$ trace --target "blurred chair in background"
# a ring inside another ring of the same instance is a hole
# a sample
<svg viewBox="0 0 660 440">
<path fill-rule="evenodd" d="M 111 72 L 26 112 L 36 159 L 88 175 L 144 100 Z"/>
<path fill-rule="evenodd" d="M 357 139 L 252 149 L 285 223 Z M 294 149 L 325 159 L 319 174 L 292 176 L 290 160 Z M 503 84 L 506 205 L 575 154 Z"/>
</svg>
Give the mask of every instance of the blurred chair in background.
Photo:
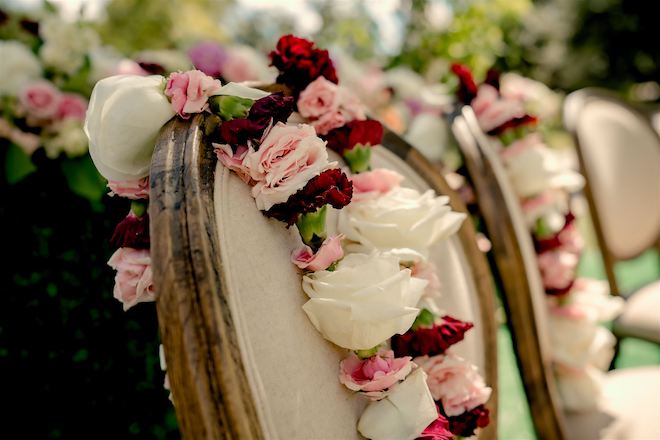
<svg viewBox="0 0 660 440">
<path fill-rule="evenodd" d="M 557 381 L 553 374 L 549 319 L 545 293 L 531 237 L 519 201 L 500 158 L 479 126 L 471 108 L 466 105 L 453 122 L 452 130 L 464 156 L 474 187 L 478 204 L 493 245 L 493 254 L 502 291 L 502 298 L 506 308 L 517 358 L 535 429 L 539 439 L 559 439 L 592 440 L 604 438 L 629 439 L 643 439 L 660 438 L 660 422 L 656 416 L 660 411 L 660 367 L 645 367 L 610 371 L 604 377 L 601 397 L 595 410 L 568 411 L 562 410 Z"/>
<path fill-rule="evenodd" d="M 612 294 L 624 296 L 628 298 L 623 314 L 614 322 L 613 332 L 619 337 L 636 337 L 660 344 L 660 279 L 631 292 L 621 292 L 615 271 L 616 262 L 632 259 L 653 248 L 660 251 L 660 140 L 648 117 L 622 100 L 610 93 L 596 89 L 583 89 L 568 95 L 564 107 L 564 124 L 575 138 L 581 170 L 586 180 L 585 191 Z"/>
</svg>

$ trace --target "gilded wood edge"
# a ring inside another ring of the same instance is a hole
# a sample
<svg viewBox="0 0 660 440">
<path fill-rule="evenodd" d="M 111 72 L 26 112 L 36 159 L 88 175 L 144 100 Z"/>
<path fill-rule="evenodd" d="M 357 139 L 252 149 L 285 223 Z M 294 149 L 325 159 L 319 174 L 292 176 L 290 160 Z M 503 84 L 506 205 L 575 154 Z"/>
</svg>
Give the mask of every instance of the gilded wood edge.
<svg viewBox="0 0 660 440">
<path fill-rule="evenodd" d="M 465 221 L 457 233 L 467 260 L 471 264 L 479 306 L 482 327 L 481 331 L 484 343 L 486 371 L 483 372 L 487 383 L 493 390 L 491 397 L 487 405 L 491 415 L 491 421 L 489 426 L 479 432 L 479 438 L 488 440 L 497 438 L 498 385 L 497 344 L 497 326 L 495 316 L 495 306 L 494 302 L 495 294 L 490 269 L 482 252 L 477 249 L 476 234 L 471 221 Z M 405 161 L 410 166 L 438 193 L 449 197 L 452 210 L 469 214 L 459 195 L 451 189 L 442 174 L 440 169 L 431 164 L 422 154 L 404 140 L 389 129 L 385 129 L 382 145 Z"/>
<path fill-rule="evenodd" d="M 470 109 L 465 108 L 462 115 L 457 116 L 452 125 L 453 132 L 463 156 L 474 188 L 479 209 L 484 221 L 492 246 L 492 251 L 502 289 L 502 300 L 507 313 L 508 323 L 513 340 L 516 357 L 537 435 L 541 439 L 562 439 L 566 438 L 563 416 L 559 409 L 549 358 L 542 353 L 530 284 L 524 266 L 523 258 L 510 215 L 507 210 L 505 200 L 488 159 L 482 154 L 479 129 L 470 118 Z"/>
<path fill-rule="evenodd" d="M 227 303 L 229 293 L 222 283 L 220 272 L 222 265 L 218 248 L 213 198 L 215 159 L 210 148 L 204 144 L 203 133 L 204 117 L 200 115 L 189 121 L 174 120 L 168 123 L 162 131 L 157 144 L 151 166 L 150 214 L 152 245 L 152 257 L 160 332 L 164 346 L 168 373 L 181 432 L 184 438 L 199 439 L 260 439 L 264 437 L 238 346 L 237 335 Z"/>
</svg>

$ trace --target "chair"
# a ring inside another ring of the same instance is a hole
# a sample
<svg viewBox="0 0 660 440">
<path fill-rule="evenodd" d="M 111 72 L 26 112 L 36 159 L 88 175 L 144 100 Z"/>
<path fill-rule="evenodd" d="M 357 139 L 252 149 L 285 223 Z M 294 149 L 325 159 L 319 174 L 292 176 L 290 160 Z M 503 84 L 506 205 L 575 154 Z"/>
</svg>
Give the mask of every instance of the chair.
<svg viewBox="0 0 660 440">
<path fill-rule="evenodd" d="M 615 271 L 617 262 L 631 259 L 654 247 L 660 251 L 660 139 L 646 116 L 613 95 L 594 89 L 585 89 L 573 93 L 565 99 L 564 124 L 575 138 L 581 170 L 586 179 L 585 191 L 611 291 L 615 294 L 621 294 Z M 660 344 L 660 279 L 633 293 L 628 299 L 625 312 L 615 321 L 613 331 L 620 337 L 637 337 Z"/>
<path fill-rule="evenodd" d="M 487 138 L 481 131 L 471 108 L 466 106 L 453 121 L 452 130 L 464 156 L 474 188 L 479 208 L 493 245 L 493 253 L 518 362 L 537 435 L 541 439 L 568 439 L 585 440 L 602 438 L 631 439 L 657 438 L 660 434 L 660 423 L 656 417 L 660 407 L 660 368 L 639 368 L 609 372 L 606 377 L 602 400 L 597 410 L 577 413 L 564 412 L 560 406 L 556 382 L 552 373 L 545 295 L 530 234 L 526 225 L 519 201 L 509 182 L 503 165 Z"/>
<path fill-rule="evenodd" d="M 157 310 L 175 408 L 183 437 L 198 439 L 357 439 L 356 422 L 365 403 L 338 384 L 338 362 L 347 354 L 321 338 L 300 309 L 305 299 L 299 273 L 290 262 L 289 254 L 295 233 L 262 215 L 255 207 L 247 186 L 217 162 L 206 141 L 207 122 L 202 115 L 187 121 L 173 120 L 164 128 L 157 143 L 151 167 L 150 213 L 154 280 L 158 292 Z M 477 365 L 490 386 L 496 387 L 496 338 L 491 280 L 486 263 L 476 248 L 472 228 L 467 221 L 456 236 L 430 250 L 434 258 L 440 258 L 445 263 L 440 272 L 448 312 L 476 323 L 472 335 L 456 346 L 457 352 Z M 451 195 L 454 209 L 462 209 L 444 181 L 418 153 L 390 131 L 382 142 L 387 148 L 374 148 L 372 160 L 376 166 L 390 167 L 405 175 L 409 185 Z M 481 438 L 496 438 L 496 394 L 489 402 L 493 423 L 479 434 Z"/>
</svg>

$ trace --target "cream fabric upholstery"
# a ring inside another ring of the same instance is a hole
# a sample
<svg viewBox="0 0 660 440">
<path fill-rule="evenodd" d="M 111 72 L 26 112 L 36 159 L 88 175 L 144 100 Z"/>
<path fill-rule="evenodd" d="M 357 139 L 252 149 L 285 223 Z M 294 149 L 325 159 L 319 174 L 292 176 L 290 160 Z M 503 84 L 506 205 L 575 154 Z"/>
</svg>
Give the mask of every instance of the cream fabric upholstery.
<svg viewBox="0 0 660 440">
<path fill-rule="evenodd" d="M 660 279 L 640 289 L 630 296 L 627 302 L 623 313 L 614 323 L 614 332 L 619 336 L 629 336 L 641 338 L 660 344 Z"/>
<path fill-rule="evenodd" d="M 603 391 L 598 410 L 588 412 L 572 413 L 566 413 L 568 440 L 653 440 L 660 439 L 660 367 L 653 366 L 610 371 L 606 376 Z"/>
<path fill-rule="evenodd" d="M 311 324 L 302 309 L 306 297 L 301 288 L 301 274 L 290 261 L 290 251 L 302 243 L 295 229 L 287 230 L 283 224 L 265 217 L 257 210 L 248 186 L 218 164 L 215 187 L 215 207 L 220 241 L 224 287 L 230 294 L 229 305 L 237 326 L 239 345 L 236 350 L 243 357 L 252 391 L 259 405 L 258 412 L 267 438 L 293 440 L 322 439 L 359 439 L 356 425 L 365 403 L 338 382 L 338 362 L 348 353 L 324 340 Z M 435 247 L 431 253 L 437 264 L 444 294 L 442 302 L 450 312 L 461 319 L 474 321 L 477 327 L 456 349 L 458 353 L 478 365 L 482 374 L 484 370 L 483 348 L 479 334 L 478 309 L 468 265 L 457 238 L 453 238 L 448 242 Z M 383 148 L 376 148 L 373 153 L 372 165 L 393 168 L 406 176 L 407 184 L 422 190 L 428 187 L 407 165 Z"/>
<path fill-rule="evenodd" d="M 593 98 L 584 103 L 578 116 L 576 129 L 594 199 L 598 208 L 598 214 L 606 241 L 611 252 L 620 260 L 633 257 L 652 244 L 660 233 L 660 145 L 657 135 L 643 119 L 628 109 L 609 100 Z"/>
</svg>

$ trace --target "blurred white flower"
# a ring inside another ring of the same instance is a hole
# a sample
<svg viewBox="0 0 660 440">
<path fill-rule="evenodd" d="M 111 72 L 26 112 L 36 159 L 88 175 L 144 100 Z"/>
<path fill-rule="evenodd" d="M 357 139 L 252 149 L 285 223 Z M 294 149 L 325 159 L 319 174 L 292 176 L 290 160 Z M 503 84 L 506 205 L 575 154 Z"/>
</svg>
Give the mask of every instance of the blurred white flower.
<svg viewBox="0 0 660 440">
<path fill-rule="evenodd" d="M 168 73 L 179 71 L 186 71 L 192 69 L 192 64 L 186 53 L 178 50 L 160 49 L 162 50 L 146 50 L 138 53 L 134 58 L 139 63 L 155 64 L 161 67 Z"/>
<path fill-rule="evenodd" d="M 17 96 L 24 87 L 30 83 L 41 77 L 42 73 L 41 65 L 37 57 L 32 53 L 28 47 L 21 43 L 16 41 L 0 41 L 0 76 L 0 95 L 6 95 Z"/>
<path fill-rule="evenodd" d="M 84 65 L 86 55 L 94 48 L 100 44 L 100 38 L 93 29 L 86 27 L 74 22 L 65 22 L 56 17 L 50 17 L 40 22 L 40 36 L 44 40 L 44 44 L 41 48 L 39 54 L 45 65 L 56 69 L 68 74 L 73 74 Z"/>
<path fill-rule="evenodd" d="M 448 143 L 448 129 L 445 120 L 436 114 L 426 113 L 422 113 L 413 119 L 405 136 L 405 139 L 424 155 L 429 161 L 440 161 Z"/>
<path fill-rule="evenodd" d="M 63 151 L 69 157 L 76 157 L 85 154 L 88 150 L 88 140 L 80 120 L 72 118 L 68 118 L 59 122 L 54 126 L 55 136 L 49 138 L 44 141 L 44 148 L 48 157 L 55 158 Z"/>
<path fill-rule="evenodd" d="M 562 102 L 561 96 L 553 91 L 541 82 L 530 79 L 514 73 L 507 73 L 501 76 L 500 87 L 500 93 L 504 98 L 521 101 L 528 112 L 537 116 L 541 119 L 545 119 L 559 116 Z"/>
<path fill-rule="evenodd" d="M 256 81 L 270 83 L 275 81 L 276 71 L 269 67 L 269 60 L 265 55 L 251 47 L 239 45 L 227 48 L 227 58 L 222 67 L 222 77 L 227 81 L 233 82 Z"/>
<path fill-rule="evenodd" d="M 584 411 L 595 408 L 600 398 L 605 373 L 593 367 L 589 367 L 577 370 L 555 366 L 555 375 L 561 402 L 564 409 L 571 411 Z"/>
</svg>

